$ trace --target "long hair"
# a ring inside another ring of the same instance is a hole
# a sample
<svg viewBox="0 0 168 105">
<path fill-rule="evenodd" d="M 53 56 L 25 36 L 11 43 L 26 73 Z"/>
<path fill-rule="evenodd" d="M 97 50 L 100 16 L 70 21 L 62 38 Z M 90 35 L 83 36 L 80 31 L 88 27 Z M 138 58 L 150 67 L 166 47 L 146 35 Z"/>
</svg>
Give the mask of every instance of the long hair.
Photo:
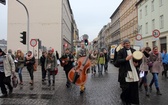
<svg viewBox="0 0 168 105">
<path fill-rule="evenodd" d="M 20 58 L 18 57 L 24 58 L 24 54 L 21 50 L 17 50 L 16 54 L 16 58 Z M 19 53 L 19 51 L 20 51 L 20 52 Z"/>
</svg>

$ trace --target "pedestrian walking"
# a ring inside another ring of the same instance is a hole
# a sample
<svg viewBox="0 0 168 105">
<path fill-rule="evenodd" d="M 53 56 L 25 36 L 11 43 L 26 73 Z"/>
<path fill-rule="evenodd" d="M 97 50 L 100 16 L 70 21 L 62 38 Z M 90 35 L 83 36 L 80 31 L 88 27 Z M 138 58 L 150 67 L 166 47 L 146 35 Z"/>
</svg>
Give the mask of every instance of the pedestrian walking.
<svg viewBox="0 0 168 105">
<path fill-rule="evenodd" d="M 105 63 L 105 57 L 103 52 L 100 52 L 99 56 L 98 54 L 98 61 L 97 59 L 98 65 L 99 71 L 98 69 L 99 74 L 103 75 L 102 74 L 102 73 Z"/>
<path fill-rule="evenodd" d="M 162 76 L 166 76 L 164 77 L 168 79 L 167 75 L 168 65 L 168 55 L 166 50 L 164 48 L 161 56 L 162 56 L 162 62 L 164 69 L 162 72 Z"/>
<path fill-rule="evenodd" d="M 136 61 L 134 60 L 132 55 L 135 50 L 136 49 L 131 48 L 130 43 L 131 42 L 127 39 L 126 38 L 123 42 L 124 48 L 120 49 L 117 54 L 117 60 L 116 62 L 121 65 L 123 66 L 119 66 L 119 73 L 118 80 L 120 84 L 121 90 L 122 88 L 122 92 L 120 96 L 120 97 L 124 105 L 139 104 L 139 96 L 138 85 L 139 79 L 138 75 L 137 68 L 140 64 L 140 61 Z"/>
<path fill-rule="evenodd" d="M 69 82 L 68 74 L 70 70 L 74 67 L 73 62 L 74 64 L 74 56 L 73 56 L 71 52 L 70 54 L 70 49 L 68 48 L 66 48 L 65 51 L 65 53 L 61 56 L 60 61 L 64 71 L 65 71 L 66 79 L 67 79 L 66 83 L 66 87 L 69 88 L 71 85 L 70 80 Z"/>
<path fill-rule="evenodd" d="M 13 90 L 13 88 L 11 84 L 11 76 L 12 74 L 15 75 L 15 65 L 13 59 L 10 54 L 5 54 L 0 47 L 0 86 L 2 94 L 0 97 L 1 98 L 9 96 L 7 95 L 10 94 L 8 95 L 12 94 Z M 7 90 L 5 86 L 6 84 L 9 90 L 9 92 L 7 92 Z"/>
<path fill-rule="evenodd" d="M 23 85 L 22 75 L 22 71 L 24 66 L 25 60 L 24 53 L 19 49 L 18 49 L 15 56 L 16 72 L 18 72 L 20 83 L 20 85 Z"/>
<path fill-rule="evenodd" d="M 42 53 L 42 57 L 41 55 L 40 60 L 42 74 L 42 81 L 44 82 L 46 80 L 46 76 L 45 63 L 46 58 L 47 54 L 44 50 Z"/>
<path fill-rule="evenodd" d="M 95 75 L 96 73 L 96 69 L 98 54 L 97 56 L 97 52 L 98 51 L 94 50 L 91 55 L 90 59 L 91 61 L 91 65 L 92 75 Z"/>
<path fill-rule="evenodd" d="M 144 85 L 145 91 L 146 96 L 149 96 L 148 85 L 147 80 L 147 76 L 149 69 L 148 63 L 149 61 L 149 55 L 150 57 L 149 53 L 151 50 L 151 48 L 150 47 L 146 47 L 143 52 L 143 55 L 142 62 L 139 69 L 141 71 L 139 72 L 144 72 L 144 75 L 141 80 L 139 85 L 140 91 L 142 87 L 142 85 Z"/>
<path fill-rule="evenodd" d="M 156 90 L 157 90 L 156 94 L 158 95 L 162 95 L 160 91 L 158 78 L 158 74 L 163 70 L 162 59 L 161 54 L 158 50 L 158 47 L 156 46 L 154 46 L 152 52 L 151 51 L 149 59 L 150 65 L 149 63 L 150 69 L 151 74 L 152 72 L 153 77 L 151 81 L 149 86 L 151 91 L 152 90 L 152 86 L 154 82 L 155 84 Z"/>
<path fill-rule="evenodd" d="M 58 69 L 57 65 L 58 67 L 57 62 L 57 58 L 55 54 L 54 56 L 54 53 L 52 52 L 54 52 L 52 48 L 49 48 L 47 56 L 45 62 L 45 69 L 47 70 L 48 74 L 48 86 L 51 86 L 51 77 L 50 79 L 51 75 L 53 77 L 52 84 L 54 87 L 55 83 L 55 77 L 56 73 L 55 75 L 55 70 Z"/>
<path fill-rule="evenodd" d="M 35 58 L 32 53 L 32 51 L 28 51 L 26 57 L 25 56 L 25 61 L 27 68 L 28 71 L 30 76 L 31 81 L 29 82 L 32 86 L 34 83 L 34 76 L 33 72 L 34 74 L 34 69 L 33 65 L 35 64 Z"/>
<path fill-rule="evenodd" d="M 106 49 L 103 50 L 103 51 L 105 59 L 104 70 L 104 72 L 107 72 L 108 70 L 108 65 L 109 59 L 109 55 Z"/>
</svg>

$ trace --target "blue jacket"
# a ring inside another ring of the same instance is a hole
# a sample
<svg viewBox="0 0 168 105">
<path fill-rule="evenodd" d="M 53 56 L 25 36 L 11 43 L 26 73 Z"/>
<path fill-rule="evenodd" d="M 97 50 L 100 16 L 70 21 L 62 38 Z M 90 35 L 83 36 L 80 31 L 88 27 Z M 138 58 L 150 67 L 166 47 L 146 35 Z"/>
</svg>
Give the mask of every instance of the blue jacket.
<svg viewBox="0 0 168 105">
<path fill-rule="evenodd" d="M 166 53 L 167 54 L 163 53 L 161 54 L 162 58 L 162 63 L 168 64 L 168 54 Z"/>
</svg>

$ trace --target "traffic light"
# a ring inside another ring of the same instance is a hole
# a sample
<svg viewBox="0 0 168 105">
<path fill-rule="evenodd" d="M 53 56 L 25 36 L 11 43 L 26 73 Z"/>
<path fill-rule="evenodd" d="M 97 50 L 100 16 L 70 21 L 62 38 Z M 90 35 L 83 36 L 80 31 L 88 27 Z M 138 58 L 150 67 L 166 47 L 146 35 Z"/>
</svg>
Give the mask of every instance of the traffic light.
<svg viewBox="0 0 168 105">
<path fill-rule="evenodd" d="M 41 40 L 38 39 L 38 47 L 40 50 L 42 46 L 41 45 Z"/>
<path fill-rule="evenodd" d="M 22 40 L 20 42 L 26 45 L 26 32 L 24 30 L 23 32 L 19 34 L 23 35 L 20 37 Z"/>
<path fill-rule="evenodd" d="M 6 4 L 6 0 L 0 0 L 0 3 L 4 4 L 5 6 Z"/>
<path fill-rule="evenodd" d="M 85 38 L 84 42 L 87 47 L 88 44 L 88 40 L 86 39 Z"/>
</svg>

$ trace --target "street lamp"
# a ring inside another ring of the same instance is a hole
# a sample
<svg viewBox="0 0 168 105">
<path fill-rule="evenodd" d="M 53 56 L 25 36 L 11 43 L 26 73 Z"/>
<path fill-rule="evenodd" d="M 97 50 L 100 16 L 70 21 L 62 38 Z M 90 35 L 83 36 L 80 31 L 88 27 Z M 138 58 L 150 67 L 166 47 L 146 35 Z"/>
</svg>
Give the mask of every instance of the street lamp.
<svg viewBox="0 0 168 105">
<path fill-rule="evenodd" d="M 26 39 L 27 48 L 27 51 L 29 51 L 29 13 L 27 8 L 23 3 L 18 0 L 15 1 L 19 2 L 22 6 L 23 4 L 24 9 L 25 8 L 27 15 L 27 33 L 26 37 L 27 41 Z"/>
</svg>

